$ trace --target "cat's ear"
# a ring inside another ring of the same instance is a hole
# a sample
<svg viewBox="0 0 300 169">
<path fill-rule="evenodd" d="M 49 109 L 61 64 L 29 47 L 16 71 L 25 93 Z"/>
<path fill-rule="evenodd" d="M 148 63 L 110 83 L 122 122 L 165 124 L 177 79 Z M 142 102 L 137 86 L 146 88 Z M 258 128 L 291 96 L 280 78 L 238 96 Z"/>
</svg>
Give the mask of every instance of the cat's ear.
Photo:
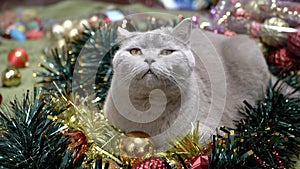
<svg viewBox="0 0 300 169">
<path fill-rule="evenodd" d="M 117 31 L 118 33 L 117 32 L 118 40 L 119 42 L 127 38 L 131 35 L 131 33 L 125 29 L 120 27 L 119 26 Z"/>
<path fill-rule="evenodd" d="M 182 21 L 176 26 L 174 27 L 172 32 L 173 36 L 177 37 L 178 38 L 185 43 L 189 43 L 192 27 L 192 23 L 190 18 L 187 18 Z"/>
</svg>

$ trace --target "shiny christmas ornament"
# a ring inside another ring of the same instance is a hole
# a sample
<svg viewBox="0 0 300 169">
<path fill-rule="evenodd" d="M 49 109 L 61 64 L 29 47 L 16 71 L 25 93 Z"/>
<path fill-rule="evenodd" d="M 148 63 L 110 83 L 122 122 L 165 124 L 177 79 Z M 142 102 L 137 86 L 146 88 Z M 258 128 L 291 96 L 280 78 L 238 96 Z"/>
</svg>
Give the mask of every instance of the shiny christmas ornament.
<svg viewBox="0 0 300 169">
<path fill-rule="evenodd" d="M 89 28 L 90 26 L 88 20 L 84 19 L 80 20 L 78 23 L 78 28 L 77 26 L 78 30 L 82 31 L 85 30 L 85 27 Z"/>
<path fill-rule="evenodd" d="M 261 29 L 261 38 L 263 42 L 270 46 L 276 47 L 285 46 L 288 38 L 288 33 L 284 31 L 283 27 L 284 28 L 290 27 L 289 26 L 289 24 L 282 19 L 275 17 L 273 17 L 266 20 L 265 20 L 264 24 Z"/>
<path fill-rule="evenodd" d="M 15 48 L 11 50 L 8 55 L 8 61 L 9 65 L 13 66 L 17 68 L 22 68 L 28 66 L 29 63 L 28 62 L 29 59 L 27 51 L 23 48 Z"/>
<path fill-rule="evenodd" d="M 71 38 L 76 37 L 74 36 L 78 35 L 79 32 L 77 28 L 74 28 L 70 30 L 68 34 L 68 37 Z"/>
<path fill-rule="evenodd" d="M 295 56 L 300 57 L 300 28 L 296 29 L 299 31 L 291 33 L 290 33 L 288 37 L 287 47 L 289 51 L 295 55 Z"/>
<path fill-rule="evenodd" d="M 13 28 L 14 27 L 20 31 L 24 33 L 26 30 L 26 29 L 25 25 L 21 22 L 16 22 L 13 24 Z"/>
<path fill-rule="evenodd" d="M 59 39 L 63 37 L 65 32 L 65 31 L 64 27 L 58 24 L 54 24 L 56 25 L 53 25 L 52 30 L 52 34 L 54 38 Z"/>
<path fill-rule="evenodd" d="M 73 27 L 73 22 L 70 20 L 65 20 L 62 25 L 65 31 L 70 31 Z"/>
<path fill-rule="evenodd" d="M 33 20 L 28 23 L 27 24 L 28 30 L 39 29 L 40 29 L 40 27 L 38 21 L 34 20 Z"/>
<path fill-rule="evenodd" d="M 12 28 L 9 33 L 9 34 L 11 38 L 11 39 L 22 42 L 26 40 L 26 38 L 25 34 L 21 31 L 15 28 Z"/>
<path fill-rule="evenodd" d="M 33 30 L 30 30 L 25 33 L 26 37 L 26 38 L 31 39 L 39 39 L 43 37 L 44 35 L 42 30 L 35 29 L 31 29 Z"/>
<path fill-rule="evenodd" d="M 152 158 L 147 159 L 133 166 L 132 169 L 166 169 L 168 168 L 162 159 L 156 157 L 152 157 Z"/>
<path fill-rule="evenodd" d="M 88 21 L 91 26 L 95 26 L 98 22 L 98 18 L 99 20 L 98 16 L 94 16 L 96 15 L 92 16 L 91 16 Z"/>
<path fill-rule="evenodd" d="M 2 83 L 4 87 L 8 87 L 17 86 L 21 83 L 21 74 L 18 69 L 10 66 L 2 73 Z"/>
<path fill-rule="evenodd" d="M 120 154 L 123 161 L 129 164 L 134 164 L 140 161 L 150 157 L 154 155 L 154 145 L 148 134 L 145 133 L 140 131 L 134 131 L 129 133 L 128 133 L 124 136 L 121 138 L 119 148 L 120 150 Z"/>
<path fill-rule="evenodd" d="M 282 48 L 271 52 L 267 59 L 269 64 L 270 64 L 272 69 L 272 66 L 275 72 L 275 73 L 279 73 L 283 71 L 286 72 L 290 72 L 290 71 L 298 69 L 300 65 L 300 60 L 296 58 L 285 48 Z"/>
<path fill-rule="evenodd" d="M 245 6 L 246 11 L 248 12 L 251 18 L 255 20 L 260 21 L 264 20 L 268 15 L 270 10 L 270 6 L 271 4 L 269 0 L 251 0 L 247 2 Z"/>
</svg>

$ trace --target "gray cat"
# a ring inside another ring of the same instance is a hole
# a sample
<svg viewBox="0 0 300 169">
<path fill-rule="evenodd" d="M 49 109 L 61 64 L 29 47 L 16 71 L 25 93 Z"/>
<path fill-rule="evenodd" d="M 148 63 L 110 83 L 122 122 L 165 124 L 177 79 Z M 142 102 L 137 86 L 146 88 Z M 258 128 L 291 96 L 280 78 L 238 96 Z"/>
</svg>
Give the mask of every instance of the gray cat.
<svg viewBox="0 0 300 169">
<path fill-rule="evenodd" d="M 114 73 L 110 89 L 104 107 L 105 116 L 111 123 L 125 132 L 142 131 L 150 135 L 153 139 L 158 149 L 167 148 L 166 144 L 176 137 L 182 136 L 199 122 L 200 132 L 205 138 L 213 133 L 215 129 L 223 125 L 233 127 L 233 121 L 241 118 L 237 110 L 244 100 L 253 103 L 262 97 L 271 76 L 264 58 L 256 43 L 243 34 L 231 38 L 192 28 L 191 19 L 185 19 L 174 28 L 163 28 L 146 32 L 129 32 L 122 28 L 118 28 L 120 48 L 115 55 L 113 62 Z"/>
</svg>

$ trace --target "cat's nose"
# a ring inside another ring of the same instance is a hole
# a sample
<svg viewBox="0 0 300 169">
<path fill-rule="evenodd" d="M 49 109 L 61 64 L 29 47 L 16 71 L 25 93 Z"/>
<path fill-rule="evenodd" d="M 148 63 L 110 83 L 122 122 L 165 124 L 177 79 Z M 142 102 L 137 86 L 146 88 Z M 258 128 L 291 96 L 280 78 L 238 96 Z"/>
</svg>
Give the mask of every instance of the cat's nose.
<svg viewBox="0 0 300 169">
<path fill-rule="evenodd" d="M 143 61 L 149 64 L 149 65 L 153 63 L 154 61 L 155 63 L 155 59 L 150 59 L 148 58 Z"/>
</svg>

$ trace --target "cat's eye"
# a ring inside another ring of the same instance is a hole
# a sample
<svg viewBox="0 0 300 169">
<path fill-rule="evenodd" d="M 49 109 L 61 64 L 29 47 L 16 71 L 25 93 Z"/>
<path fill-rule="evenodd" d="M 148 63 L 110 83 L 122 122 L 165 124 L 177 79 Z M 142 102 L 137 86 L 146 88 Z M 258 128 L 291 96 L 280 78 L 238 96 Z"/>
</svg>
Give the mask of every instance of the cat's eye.
<svg viewBox="0 0 300 169">
<path fill-rule="evenodd" d="M 138 55 L 142 55 L 142 53 L 141 49 L 137 48 L 131 48 L 133 49 L 129 49 L 129 51 L 132 55 L 137 56 Z"/>
<path fill-rule="evenodd" d="M 163 55 L 168 55 L 172 54 L 175 50 L 171 50 L 166 49 L 162 50 L 160 54 Z"/>
</svg>

